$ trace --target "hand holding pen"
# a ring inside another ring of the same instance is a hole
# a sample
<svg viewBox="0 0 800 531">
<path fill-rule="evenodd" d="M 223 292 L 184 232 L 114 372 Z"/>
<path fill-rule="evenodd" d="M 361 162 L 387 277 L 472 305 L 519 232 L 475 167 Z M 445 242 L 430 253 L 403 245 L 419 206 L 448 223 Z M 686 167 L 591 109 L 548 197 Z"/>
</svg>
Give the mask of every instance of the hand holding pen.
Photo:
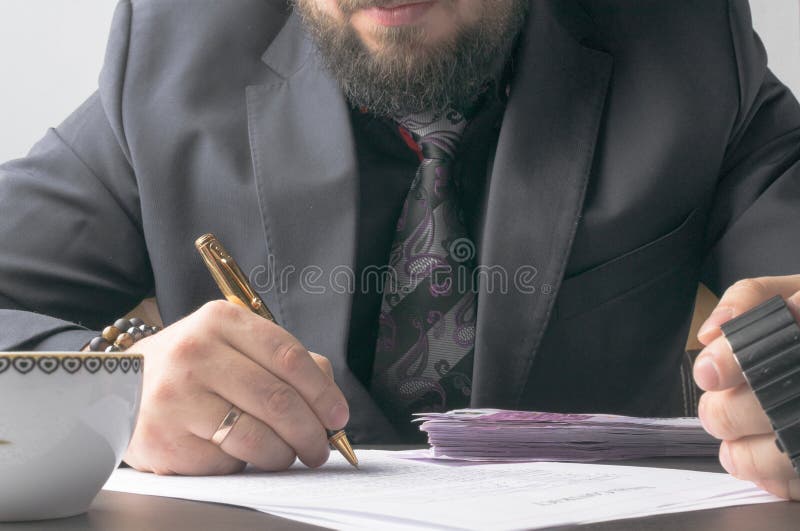
<svg viewBox="0 0 800 531">
<path fill-rule="evenodd" d="M 195 245 L 216 283 L 228 301 L 235 303 L 272 322 L 277 323 L 274 316 L 251 286 L 236 262 L 228 253 L 216 237 L 212 234 L 206 234 L 196 240 Z M 331 445 L 339 451 L 352 466 L 358 467 L 358 460 L 343 429 L 337 431 L 325 428 L 328 438 Z M 327 359 L 311 352 L 311 355 L 324 360 L 326 370 L 333 380 L 331 367 Z M 220 426 L 220 430 L 229 430 L 224 421 Z"/>
<path fill-rule="evenodd" d="M 297 458 L 310 467 L 320 466 L 327 460 L 330 451 L 327 430 L 342 429 L 350 417 L 346 399 L 333 380 L 331 366 L 326 358 L 308 352 L 295 337 L 274 323 L 243 306 L 225 301 L 213 301 L 158 333 L 136 343 L 136 351 L 146 356 L 141 410 L 135 433 L 124 458 L 125 462 L 137 469 L 163 474 L 204 475 L 235 473 L 250 463 L 264 471 L 286 470 Z"/>
</svg>

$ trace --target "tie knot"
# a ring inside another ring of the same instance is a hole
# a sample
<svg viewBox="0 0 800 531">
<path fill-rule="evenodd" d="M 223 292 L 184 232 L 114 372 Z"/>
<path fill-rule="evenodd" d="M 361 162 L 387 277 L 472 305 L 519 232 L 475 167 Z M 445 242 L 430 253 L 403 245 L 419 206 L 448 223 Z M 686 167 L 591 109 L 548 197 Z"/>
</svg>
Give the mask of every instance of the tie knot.
<svg viewBox="0 0 800 531">
<path fill-rule="evenodd" d="M 425 112 L 403 116 L 396 121 L 412 133 L 422 149 L 425 159 L 436 159 L 453 158 L 467 122 L 465 118 L 458 112 L 453 109 L 442 113 Z"/>
</svg>

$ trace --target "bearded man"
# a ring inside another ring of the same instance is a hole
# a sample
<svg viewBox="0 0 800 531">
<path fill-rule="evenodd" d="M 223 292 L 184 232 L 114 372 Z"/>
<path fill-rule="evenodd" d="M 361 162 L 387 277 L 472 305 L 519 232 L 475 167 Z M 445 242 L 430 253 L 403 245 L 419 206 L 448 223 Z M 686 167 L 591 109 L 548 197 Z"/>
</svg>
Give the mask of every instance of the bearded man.
<svg viewBox="0 0 800 531">
<path fill-rule="evenodd" d="M 727 470 L 784 497 L 800 498 L 800 483 L 788 457 L 776 447 L 772 424 L 743 377 L 719 326 L 778 294 L 800 318 L 800 106 L 768 69 L 764 49 L 752 29 L 747 0 L 668 1 L 614 0 L 295 0 L 189 1 L 122 0 L 116 12 L 99 89 L 60 126 L 50 131 L 26 158 L 0 166 L 0 316 L 2 349 L 77 350 L 90 343 L 105 326 L 154 294 L 166 328 L 135 345 L 147 357 L 141 416 L 125 460 L 136 469 L 179 474 L 231 473 L 248 462 L 268 471 L 286 468 L 298 457 L 308 466 L 322 465 L 329 453 L 324 429 L 347 428 L 356 443 L 415 441 L 410 413 L 470 406 L 660 416 L 686 415 L 694 408 L 684 348 L 699 282 L 723 298 L 698 335 L 706 346 L 694 367 L 704 425 L 721 443 L 720 458 Z M 216 287 L 193 250 L 193 239 L 209 230 L 220 236 L 277 317 L 280 327 L 219 298 Z M 221 419 L 234 409 L 243 412 L 224 440 L 211 440 Z M 798 421 L 800 397 L 783 408 Z"/>
</svg>

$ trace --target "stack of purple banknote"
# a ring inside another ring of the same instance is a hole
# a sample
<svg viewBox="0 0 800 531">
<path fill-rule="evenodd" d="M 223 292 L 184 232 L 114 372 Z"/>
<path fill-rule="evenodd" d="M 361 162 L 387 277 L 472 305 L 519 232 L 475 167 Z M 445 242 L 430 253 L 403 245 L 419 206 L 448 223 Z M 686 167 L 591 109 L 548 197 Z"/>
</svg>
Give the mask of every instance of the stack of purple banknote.
<svg viewBox="0 0 800 531">
<path fill-rule="evenodd" d="M 436 458 L 483 461 L 590 461 L 660 457 L 715 456 L 719 449 L 719 442 L 705 432 L 697 418 L 643 418 L 598 414 L 567 414 L 484 409 L 466 409 L 440 413 L 422 413 L 417 415 L 421 430 L 427 432 L 431 449 L 428 456 Z"/>
</svg>

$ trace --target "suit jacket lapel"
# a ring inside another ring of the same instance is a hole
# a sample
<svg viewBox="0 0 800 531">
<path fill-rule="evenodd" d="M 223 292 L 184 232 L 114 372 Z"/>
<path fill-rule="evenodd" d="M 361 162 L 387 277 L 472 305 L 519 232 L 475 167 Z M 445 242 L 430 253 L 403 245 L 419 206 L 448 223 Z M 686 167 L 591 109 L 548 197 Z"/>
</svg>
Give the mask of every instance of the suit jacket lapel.
<svg viewBox="0 0 800 531">
<path fill-rule="evenodd" d="M 355 249 L 358 185 L 356 160 L 348 106 L 335 81 L 327 75 L 296 15 L 292 14 L 261 59 L 271 68 L 264 83 L 247 87 L 248 122 L 253 163 L 269 256 L 265 260 L 272 272 L 272 284 L 266 296 L 281 324 L 312 350 L 328 357 L 334 366 L 337 382 L 346 392 L 351 405 L 351 439 L 390 439 L 395 431 L 347 367 L 346 351 L 352 295 L 352 280 Z"/>
<path fill-rule="evenodd" d="M 480 261 L 484 267 L 501 266 L 509 280 L 507 293 L 487 281 L 491 276 L 483 275 L 478 301 L 478 316 L 472 406 L 517 407 L 559 288 L 581 212 L 610 75 L 612 61 L 608 54 L 582 46 L 560 20 L 561 2 L 533 2 L 523 42 L 510 98 L 504 118 L 489 186 Z M 571 25 L 576 19 L 573 12 L 567 19 Z"/>
</svg>

